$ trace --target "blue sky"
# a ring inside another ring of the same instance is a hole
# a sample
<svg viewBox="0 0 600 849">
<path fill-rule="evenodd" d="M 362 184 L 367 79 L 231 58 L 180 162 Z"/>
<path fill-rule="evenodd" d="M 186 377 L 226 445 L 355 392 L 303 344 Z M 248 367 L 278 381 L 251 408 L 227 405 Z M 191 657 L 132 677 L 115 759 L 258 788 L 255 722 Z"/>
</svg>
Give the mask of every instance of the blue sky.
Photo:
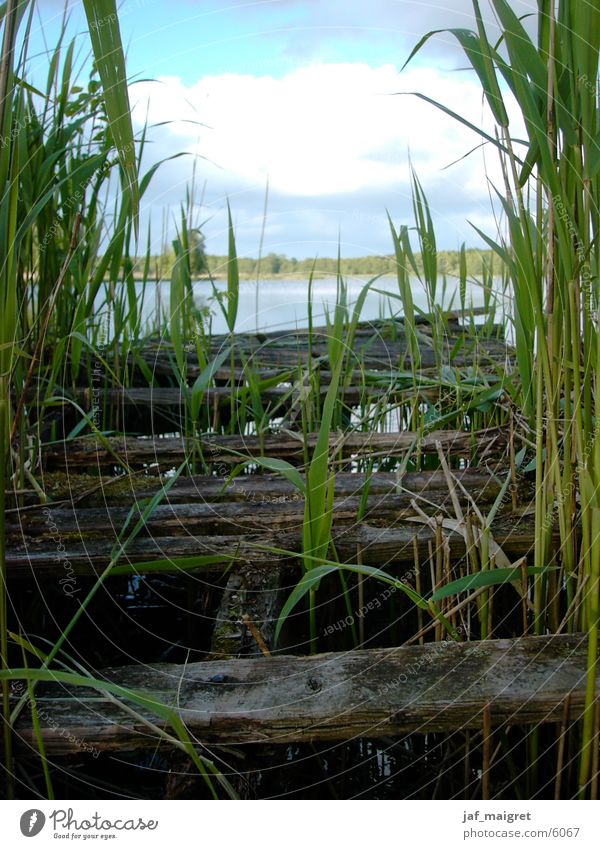
<svg viewBox="0 0 600 849">
<path fill-rule="evenodd" d="M 154 126 L 146 164 L 184 150 L 190 154 L 162 167 L 144 200 L 143 225 L 152 220 L 154 242 L 160 242 L 163 216 L 171 223 L 196 164 L 196 180 L 202 195 L 197 211 L 211 253 L 225 253 L 225 207 L 231 200 L 240 254 L 258 254 L 267 179 L 270 187 L 263 249 L 300 257 L 337 254 L 338 239 L 344 256 L 391 252 L 385 210 L 399 223 L 411 223 L 409 155 L 427 192 L 437 224 L 441 248 L 481 244 L 466 219 L 489 231 L 495 224 L 489 204 L 489 182 L 499 178 L 492 151 L 480 151 L 450 168 L 446 167 L 478 143 L 477 137 L 417 98 L 393 94 L 418 90 L 439 99 L 476 123 L 489 121 L 475 79 L 464 70 L 464 58 L 450 35 L 439 35 L 402 74 L 400 69 L 419 36 L 432 29 L 472 25 L 470 2 L 424 3 L 405 0 L 267 0 L 231 3 L 182 0 L 126 0 L 119 6 L 122 33 L 127 52 L 135 125 L 141 126 L 147 111 Z M 62 2 L 42 0 L 32 47 L 40 51 L 32 72 L 41 73 L 45 64 L 42 35 L 51 46 L 57 38 Z M 79 2 L 69 4 L 72 32 L 80 32 L 82 51 L 87 49 L 85 17 Z M 519 13 L 533 12 L 535 3 L 514 2 Z M 483 4 L 484 15 L 494 31 L 493 17 Z"/>
<path fill-rule="evenodd" d="M 375 67 L 388 63 L 401 64 L 416 41 L 428 28 L 437 28 L 441 23 L 437 15 L 443 15 L 446 26 L 470 26 L 470 3 L 460 0 L 450 5 L 425 4 L 412 0 L 347 0 L 266 0 L 206 3 L 189 0 L 124 0 L 119 4 L 122 35 L 127 49 L 131 75 L 155 76 L 176 74 L 187 84 L 192 84 L 205 74 L 234 73 L 265 73 L 279 77 L 308 62 L 363 62 Z M 40 0 L 40 15 L 51 45 L 58 30 L 64 4 L 58 0 Z M 459 52 L 447 50 L 452 41 L 444 39 L 427 52 L 441 64 L 454 65 Z M 74 29 L 85 33 L 86 25 L 81 3 L 69 2 L 68 9 Z"/>
</svg>

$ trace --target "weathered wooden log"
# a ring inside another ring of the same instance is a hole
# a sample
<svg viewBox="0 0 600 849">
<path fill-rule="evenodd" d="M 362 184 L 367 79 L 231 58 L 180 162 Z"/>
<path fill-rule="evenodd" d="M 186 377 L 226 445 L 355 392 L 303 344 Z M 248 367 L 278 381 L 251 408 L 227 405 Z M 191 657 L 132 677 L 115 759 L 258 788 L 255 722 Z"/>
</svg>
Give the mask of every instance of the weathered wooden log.
<svg viewBox="0 0 600 849">
<path fill-rule="evenodd" d="M 303 657 L 277 656 L 264 658 L 202 662 L 185 665 L 133 666 L 103 670 L 98 677 L 147 694 L 156 701 L 173 706 L 194 737 L 204 744 L 217 743 L 231 745 L 386 737 L 413 733 L 446 732 L 481 727 L 484 708 L 489 710 L 493 727 L 562 721 L 567 695 L 570 721 L 580 716 L 584 707 L 587 660 L 586 637 L 580 634 L 467 643 L 445 642 L 380 650 L 368 650 Z M 157 738 L 150 728 L 94 689 L 39 684 L 36 699 L 47 753 L 63 754 L 79 750 L 84 745 L 98 751 L 156 746 Z M 36 745 L 30 718 L 24 713 L 16 726 L 16 737 L 27 746 Z M 150 710 L 136 708 L 144 718 L 158 722 Z"/>
<path fill-rule="evenodd" d="M 182 462 L 195 451 L 209 463 L 238 464 L 241 459 L 264 456 L 303 461 L 304 439 L 303 434 L 286 431 L 261 437 L 226 436 L 206 433 L 197 439 L 113 437 L 101 441 L 92 435 L 44 448 L 44 465 L 48 468 L 104 468 L 119 465 L 118 457 L 132 469 L 154 464 L 165 471 Z M 438 442 L 446 454 L 488 453 L 502 449 L 508 441 L 508 431 L 504 428 L 494 428 L 473 433 L 458 431 L 433 431 L 425 436 L 406 431 L 385 433 L 339 432 L 330 434 L 331 456 L 339 452 L 344 458 L 369 456 L 400 457 L 411 449 L 429 453 L 436 452 Z M 309 450 L 314 448 L 318 434 L 310 433 L 306 440 Z"/>
<path fill-rule="evenodd" d="M 166 536 L 138 537 L 128 547 L 122 563 L 131 563 L 188 557 L 204 554 L 219 555 L 250 563 L 277 562 L 279 558 L 266 549 L 272 547 L 291 552 L 300 552 L 303 538 L 298 529 L 289 532 L 199 536 Z M 435 547 L 436 537 L 433 529 L 405 521 L 392 528 L 381 528 L 363 523 L 333 529 L 333 539 L 341 562 L 354 563 L 358 546 L 365 564 L 387 569 L 401 565 L 414 563 L 415 545 L 419 558 L 424 561 L 428 556 L 430 545 Z M 105 568 L 110 560 L 116 537 L 108 538 L 106 532 L 101 539 L 73 540 L 58 536 L 63 550 L 58 551 L 56 545 L 49 547 L 47 540 L 24 540 L 20 544 L 14 543 L 7 549 L 6 558 L 10 578 L 62 576 L 68 567 L 78 574 L 95 574 Z M 492 528 L 493 537 L 511 560 L 532 554 L 535 538 L 534 520 L 529 516 L 495 521 Z M 447 536 L 450 554 L 453 560 L 462 557 L 466 551 L 464 538 L 459 532 L 444 532 Z M 551 539 L 554 546 L 559 544 L 559 534 L 556 528 Z M 177 572 L 177 566 L 166 563 L 164 572 Z"/>
<path fill-rule="evenodd" d="M 211 657 L 218 660 L 230 657 L 241 657 L 262 656 L 265 650 L 272 650 L 276 619 L 279 615 L 284 598 L 281 586 L 283 570 L 280 564 L 274 564 L 270 567 L 246 565 L 234 570 L 230 575 L 215 620 L 211 643 Z"/>
<path fill-rule="evenodd" d="M 308 328 L 259 333 L 237 333 L 233 357 L 237 368 L 242 369 L 249 363 L 255 368 L 261 369 L 276 366 L 280 368 L 295 367 L 299 364 L 307 365 L 310 356 L 314 362 L 319 359 L 326 364 L 328 353 L 327 340 L 331 330 L 325 327 L 312 328 L 310 349 Z M 357 326 L 352 350 L 357 366 L 373 370 L 405 368 L 411 363 L 403 322 L 366 322 Z M 484 337 L 476 338 L 471 331 L 459 323 L 455 315 L 446 320 L 441 346 L 442 360 L 463 367 L 476 361 L 480 364 L 501 361 L 512 356 L 513 352 L 501 338 L 497 327 Z M 172 374 L 169 357 L 172 347 L 165 339 L 148 345 L 141 354 L 155 374 Z M 422 369 L 436 366 L 436 355 L 432 341 L 433 332 L 430 318 L 423 320 L 420 316 L 418 341 Z M 231 343 L 229 336 L 217 335 L 211 338 L 211 352 L 214 357 Z M 187 357 L 187 372 L 192 378 L 198 374 L 198 367 L 195 347 L 190 344 Z M 225 369 L 222 375 L 230 377 Z"/>
<path fill-rule="evenodd" d="M 160 485 L 157 479 L 140 473 L 96 477 L 71 471 L 68 475 L 60 472 L 48 473 L 44 476 L 45 491 L 56 507 L 72 503 L 80 507 L 101 505 L 114 506 L 121 504 L 131 505 L 132 501 L 154 497 Z M 169 491 L 167 502 L 172 504 L 183 503 L 235 501 L 269 502 L 288 501 L 297 491 L 290 482 L 279 475 L 267 474 L 241 475 L 230 482 L 228 478 L 205 475 L 192 475 L 180 478 Z M 437 505 L 447 490 L 447 483 L 443 470 L 406 472 L 400 480 L 395 472 L 375 472 L 369 477 L 365 473 L 337 472 L 335 480 L 336 497 L 345 497 L 361 494 L 368 481 L 368 493 L 371 500 L 376 496 L 395 495 L 426 494 L 427 499 Z M 499 480 L 505 478 L 508 470 L 502 467 L 495 471 L 496 478 L 490 472 L 473 467 L 454 471 L 462 485 L 477 501 L 485 503 L 496 496 L 500 487 Z M 39 504 L 39 497 L 33 489 L 25 493 L 29 501 L 26 512 L 33 512 Z M 523 480 L 519 484 L 519 492 L 526 492 L 527 484 Z"/>
<path fill-rule="evenodd" d="M 431 333 L 431 326 L 434 319 L 443 320 L 446 326 L 456 332 L 463 330 L 465 320 L 470 321 L 471 317 L 487 317 L 490 313 L 486 307 L 470 307 L 466 310 L 441 310 L 434 316 L 430 313 L 419 313 L 414 315 L 414 322 L 424 334 Z M 291 333 L 301 339 L 311 334 L 327 333 L 327 325 L 317 325 L 311 330 L 307 327 L 299 327 L 292 330 L 286 329 L 278 329 L 266 331 L 252 331 L 235 334 L 239 338 L 257 340 L 263 343 L 289 337 Z M 387 333 L 394 335 L 403 332 L 405 320 L 401 317 L 377 318 L 358 322 L 356 330 L 357 334 L 363 334 L 372 336 L 374 332 Z M 230 338 L 229 334 L 213 334 L 212 339 L 217 340 L 220 345 L 228 345 Z M 163 337 L 156 333 L 149 337 L 153 345 L 168 344 Z M 501 334 L 503 327 L 495 325 L 491 335 L 496 337 Z M 215 275 L 216 280 L 220 275 Z"/>
<path fill-rule="evenodd" d="M 200 500 L 209 502 L 232 501 L 251 501 L 258 504 L 288 500 L 298 492 L 289 481 L 278 475 L 261 475 L 242 475 L 227 484 L 227 479 L 196 475 L 182 478 L 170 489 L 168 499 L 172 503 Z M 368 484 L 368 500 L 374 500 L 378 497 L 392 495 L 408 498 L 424 493 L 436 503 L 447 490 L 447 483 L 443 470 L 407 472 L 400 478 L 393 472 L 376 472 L 369 476 L 364 473 L 337 472 L 335 478 L 335 497 L 349 497 L 360 495 Z M 477 502 L 487 502 L 496 497 L 500 489 L 500 477 L 504 478 L 509 470 L 499 471 L 496 478 L 490 472 L 476 468 L 468 468 L 454 472 L 456 477 Z M 141 488 L 135 492 L 138 498 L 152 497 L 157 488 Z M 458 496 L 464 499 L 463 493 L 458 491 Z"/>
<path fill-rule="evenodd" d="M 214 533 L 221 534 L 267 532 L 296 527 L 304 518 L 304 497 L 292 484 L 278 476 L 248 476 L 238 477 L 227 486 L 227 480 L 198 476 L 181 482 L 180 489 L 174 486 L 146 523 L 146 533 L 160 536 L 171 535 L 181 529 L 188 533 L 203 534 Z M 365 520 L 375 519 L 392 523 L 415 514 L 413 500 L 417 501 L 425 512 L 430 513 L 451 508 L 451 497 L 442 472 L 407 473 L 400 481 L 394 474 L 373 474 L 365 494 L 365 475 L 342 474 L 337 481 L 333 507 L 336 524 L 355 522 L 362 507 Z M 77 504 L 53 507 L 48 505 L 10 512 L 7 517 L 6 530 L 9 538 L 54 537 L 57 529 L 64 536 L 86 538 L 123 527 L 132 507 L 155 495 L 158 490 L 154 489 L 125 494 L 126 507 L 112 503 L 109 496 L 100 507 L 83 507 Z M 473 470 L 457 471 L 457 477 L 468 494 L 457 488 L 457 497 L 463 505 L 471 498 L 480 503 L 487 502 L 498 494 L 501 485 L 489 473 Z"/>
<path fill-rule="evenodd" d="M 134 406 L 152 409 L 183 407 L 187 402 L 186 393 L 175 387 L 120 387 L 95 389 L 93 394 L 88 388 L 81 387 L 74 390 L 75 399 L 87 409 L 91 409 L 94 404 L 100 405 L 108 404 L 120 407 Z M 383 388 L 367 385 L 363 386 L 351 386 L 340 390 L 339 397 L 347 406 L 357 406 L 365 399 L 374 400 L 385 395 L 387 397 L 402 395 L 408 391 L 404 388 Z M 294 394 L 291 386 L 277 386 L 261 392 L 261 399 L 264 404 L 284 406 L 293 400 Z M 230 404 L 231 391 L 229 387 L 218 386 L 207 389 L 204 395 L 204 404 L 213 410 L 215 406 L 225 406 Z M 328 387 L 325 385 L 320 388 L 320 396 L 325 397 Z"/>
<path fill-rule="evenodd" d="M 299 366 L 319 367 L 321 384 L 326 385 L 331 377 L 328 368 L 327 327 L 313 328 L 310 350 L 308 344 L 309 334 L 307 329 L 236 335 L 236 342 L 233 352 L 233 381 L 237 386 L 246 380 L 248 364 L 264 379 L 294 374 Z M 365 372 L 386 373 L 392 378 L 393 372 L 410 368 L 409 348 L 402 322 L 373 322 L 357 326 L 352 348 L 353 358 L 350 362 L 366 378 Z M 476 363 L 480 369 L 501 362 L 514 363 L 514 350 L 503 341 L 501 328 L 496 326 L 485 336 L 478 339 L 454 317 L 447 320 L 441 346 L 441 358 L 444 363 L 463 368 Z M 139 369 L 139 359 L 143 359 L 158 385 L 164 386 L 172 383 L 174 354 L 172 344 L 166 339 L 147 343 L 142 351 L 128 357 L 133 383 L 142 386 L 146 384 L 145 374 Z M 426 371 L 437 366 L 437 355 L 433 344 L 430 320 L 415 317 L 419 327 L 420 370 Z M 202 371 L 193 342 L 186 351 L 186 377 L 190 385 Z M 216 357 L 231 341 L 229 336 L 216 335 L 210 339 L 210 356 Z M 230 384 L 232 377 L 231 365 L 215 369 L 213 376 L 217 387 Z M 81 376 L 85 379 L 86 373 L 82 368 Z"/>
<path fill-rule="evenodd" d="M 280 371 L 295 370 L 299 366 L 307 368 L 310 360 L 314 369 L 319 361 L 325 365 L 321 376 L 325 381 L 328 367 L 328 351 L 326 338 L 322 336 L 309 348 L 292 340 L 286 344 L 244 344 L 244 340 L 237 340 L 234 352 L 235 376 L 238 380 L 243 378 L 249 364 L 264 378 Z M 365 338 L 358 337 L 353 346 L 353 357 L 349 364 L 359 371 L 385 372 L 391 375 L 396 370 L 404 370 L 411 367 L 409 348 L 403 336 L 395 340 L 376 339 L 372 336 Z M 504 343 L 493 340 L 475 341 L 465 334 L 444 338 L 441 348 L 441 359 L 443 363 L 462 368 L 476 363 L 483 368 L 499 362 L 512 362 L 514 358 L 511 351 Z M 172 376 L 172 365 L 164 352 L 145 351 L 143 356 L 154 376 Z M 436 352 L 431 344 L 420 344 L 420 371 L 431 369 L 437 366 Z M 194 353 L 187 353 L 186 374 L 189 380 L 195 379 L 201 370 Z M 224 367 L 214 374 L 216 381 L 231 379 L 231 370 Z M 216 356 L 223 348 L 218 341 L 212 341 L 211 356 Z"/>
</svg>

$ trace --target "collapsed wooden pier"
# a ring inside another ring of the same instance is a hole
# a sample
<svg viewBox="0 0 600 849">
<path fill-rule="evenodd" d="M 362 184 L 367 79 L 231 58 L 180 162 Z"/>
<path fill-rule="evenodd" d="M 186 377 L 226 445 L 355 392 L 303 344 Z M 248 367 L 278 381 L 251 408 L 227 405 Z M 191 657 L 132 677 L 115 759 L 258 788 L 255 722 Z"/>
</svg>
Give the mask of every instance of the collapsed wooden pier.
<svg viewBox="0 0 600 849">
<path fill-rule="evenodd" d="M 459 637 L 457 642 L 442 639 L 437 622 L 410 611 L 407 599 L 399 592 L 394 615 L 412 628 L 386 647 L 338 649 L 307 657 L 292 649 L 306 650 L 306 634 L 288 634 L 280 646 L 274 644 L 275 621 L 301 572 L 304 497 L 289 480 L 260 465 L 263 458 L 290 463 L 303 475 L 318 435 L 300 431 L 293 414 L 307 397 L 296 377 L 311 364 L 320 377 L 310 390 L 321 402 L 328 389 L 327 340 L 302 332 L 236 337 L 233 366 L 216 369 L 201 398 L 217 426 L 221 412 L 248 392 L 244 377 L 250 363 L 268 387 L 259 394 L 273 425 L 260 434 L 228 435 L 218 428 L 202 433 L 186 428 L 170 436 L 169 423 L 183 422 L 201 368 L 192 350 L 187 363 L 187 385 L 170 386 L 174 358 L 159 342 L 145 350 L 145 370 L 151 370 L 156 385 L 122 388 L 79 385 L 72 397 L 91 413 L 94 404 L 141 410 L 152 437 L 105 434 L 50 440 L 41 453 L 46 504 L 35 490 L 21 490 L 18 504 L 7 515 L 9 587 L 40 586 L 52 579 L 88 582 L 107 568 L 121 539 L 180 464 L 188 465 L 120 557 L 106 583 L 133 572 L 138 583 L 163 575 L 174 581 L 210 585 L 212 633 L 198 660 L 182 663 L 147 662 L 102 669 L 101 678 L 144 693 L 174 708 L 199 742 L 231 745 L 373 738 L 480 728 L 486 711 L 494 727 L 576 721 L 585 702 L 586 643 L 582 636 L 517 637 L 528 615 L 527 562 L 535 543 L 530 481 L 514 473 L 514 434 L 505 424 L 484 429 L 361 430 L 350 425 L 354 408 L 384 398 L 395 403 L 415 393 L 402 369 L 411 368 L 403 327 L 374 333 L 371 326 L 360 326 L 352 353 L 363 382 L 346 384 L 339 395 L 349 414 L 346 428 L 329 434 L 330 468 L 336 471 L 331 544 L 339 563 L 358 563 L 382 569 L 426 598 L 446 583 L 469 574 L 480 557 L 481 518 L 495 506 L 487 541 L 493 568 L 511 563 L 521 567 L 526 580 L 496 590 L 505 611 L 494 640 L 476 641 L 467 601 L 454 597 L 440 604 Z M 148 708 L 137 721 L 114 697 L 95 690 L 55 684 L 38 687 L 37 699 L 46 751 L 58 755 L 76 752 L 85 744 L 99 751 L 156 746 L 156 718 Z M 442 362 L 453 367 L 510 368 L 514 356 L 496 330 L 473 343 L 456 316 L 448 316 Z M 340 621 L 356 623 L 334 596 L 318 612 L 322 633 L 331 633 Z M 420 319 L 420 376 L 441 365 L 428 341 L 432 327 Z M 17 738 L 27 746 L 34 742 L 30 715 L 25 711 L 16 725 Z M 377 629 L 359 624 L 362 645 L 377 643 Z M 362 584 L 351 591 L 355 606 L 371 604 Z M 414 457 L 425 458 L 420 469 L 398 463 Z M 230 339 L 214 338 L 211 347 L 215 356 Z M 153 413 L 163 409 L 170 415 L 159 429 Z M 191 559 L 208 555 L 211 562 L 195 566 Z M 423 640 L 436 628 L 437 642 Z"/>
</svg>

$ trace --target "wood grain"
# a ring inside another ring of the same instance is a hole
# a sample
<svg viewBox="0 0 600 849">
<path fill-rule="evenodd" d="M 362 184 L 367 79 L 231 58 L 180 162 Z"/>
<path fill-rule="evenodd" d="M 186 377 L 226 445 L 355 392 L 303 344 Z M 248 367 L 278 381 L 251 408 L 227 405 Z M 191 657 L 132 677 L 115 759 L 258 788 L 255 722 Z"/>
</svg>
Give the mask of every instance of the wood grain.
<svg viewBox="0 0 600 849">
<path fill-rule="evenodd" d="M 468 643 L 441 643 L 382 650 L 368 650 L 303 657 L 280 656 L 203 662 L 182 666 L 173 664 L 105 669 L 99 677 L 142 691 L 174 706 L 194 736 L 203 744 L 218 743 L 234 746 L 247 743 L 331 740 L 402 735 L 407 733 L 446 732 L 481 727 L 484 708 L 489 705 L 492 726 L 556 722 L 563 720 L 565 698 L 569 695 L 569 719 L 580 716 L 585 699 L 586 639 L 583 634 Z M 78 688 L 71 691 L 63 685 L 40 685 L 36 699 L 42 716 L 43 735 L 48 753 L 66 753 L 80 749 L 83 741 L 99 750 L 144 747 L 157 744 L 153 732 L 96 691 Z M 34 740 L 28 718 L 23 714 L 16 727 L 17 737 L 29 745 Z"/>
</svg>

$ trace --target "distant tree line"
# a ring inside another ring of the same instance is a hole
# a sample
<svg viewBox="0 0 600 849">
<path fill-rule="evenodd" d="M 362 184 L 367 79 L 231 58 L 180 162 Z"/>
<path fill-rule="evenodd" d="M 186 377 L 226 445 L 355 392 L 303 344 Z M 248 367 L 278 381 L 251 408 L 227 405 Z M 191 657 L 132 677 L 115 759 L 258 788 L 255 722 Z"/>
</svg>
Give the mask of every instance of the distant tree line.
<svg viewBox="0 0 600 849">
<path fill-rule="evenodd" d="M 239 273 L 241 277 L 255 279 L 259 274 L 261 279 L 275 277 L 308 277 L 314 267 L 315 276 L 326 276 L 335 275 L 338 270 L 338 260 L 334 258 L 299 259 L 281 254 L 270 253 L 260 258 L 242 257 L 238 258 Z M 354 258 L 342 258 L 339 264 L 341 273 L 345 276 L 367 277 L 382 274 L 395 274 L 395 258 L 390 255 L 374 255 Z M 210 274 L 217 278 L 227 274 L 227 256 L 205 255 L 202 237 L 190 241 L 193 246 L 190 256 L 190 269 L 193 277 L 206 277 Z M 485 266 L 489 269 L 493 262 L 492 251 L 470 249 L 466 251 L 467 272 L 471 276 L 479 276 Z M 458 275 L 460 263 L 460 252 L 448 251 L 438 251 L 437 256 L 439 274 Z M 153 258 L 152 266 L 161 278 L 168 278 L 174 263 L 174 255 L 171 250 Z M 416 253 L 415 258 L 418 268 L 422 268 L 421 255 Z M 497 257 L 494 271 L 499 271 Z"/>
</svg>

